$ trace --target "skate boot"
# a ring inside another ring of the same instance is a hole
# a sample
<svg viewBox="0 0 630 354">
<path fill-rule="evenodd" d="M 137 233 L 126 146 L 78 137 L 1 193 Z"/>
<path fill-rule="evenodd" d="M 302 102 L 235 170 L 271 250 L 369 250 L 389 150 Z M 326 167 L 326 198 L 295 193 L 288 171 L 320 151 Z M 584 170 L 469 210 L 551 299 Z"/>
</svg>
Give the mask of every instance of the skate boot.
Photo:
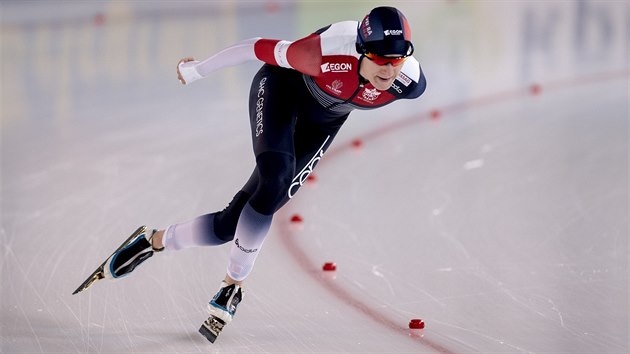
<svg viewBox="0 0 630 354">
<path fill-rule="evenodd" d="M 128 241 L 125 245 L 106 260 L 103 271 L 104 278 L 113 279 L 117 279 L 129 275 L 136 267 L 149 258 L 156 252 L 161 252 L 164 248 L 158 249 L 153 248 L 152 243 L 152 237 L 158 231 L 146 229 L 133 239 Z"/>
<path fill-rule="evenodd" d="M 106 278 L 115 279 L 122 277 L 130 273 L 141 263 L 153 255 L 153 253 L 162 251 L 164 248 L 158 249 L 152 248 L 152 237 L 157 230 L 147 230 L 146 226 L 141 226 L 130 236 L 75 290 L 73 295 L 78 293 L 90 287 L 95 281 Z"/>
<path fill-rule="evenodd" d="M 241 286 L 236 284 L 229 285 L 223 280 L 220 290 L 208 304 L 207 308 L 210 315 L 200 328 L 199 332 L 207 338 L 210 342 L 214 343 L 224 326 L 231 322 L 235 314 L 237 308 L 242 299 L 243 293 Z"/>
</svg>

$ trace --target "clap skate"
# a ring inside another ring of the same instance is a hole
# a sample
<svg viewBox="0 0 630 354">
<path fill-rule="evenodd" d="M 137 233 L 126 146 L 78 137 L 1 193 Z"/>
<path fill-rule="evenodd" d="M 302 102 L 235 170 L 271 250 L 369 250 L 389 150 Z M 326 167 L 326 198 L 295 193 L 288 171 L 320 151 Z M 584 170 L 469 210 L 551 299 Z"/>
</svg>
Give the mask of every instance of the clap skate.
<svg viewBox="0 0 630 354">
<path fill-rule="evenodd" d="M 78 293 L 90 287 L 95 281 L 106 278 L 111 279 L 117 279 L 125 276 L 132 272 L 137 266 L 152 256 L 154 252 L 158 252 L 164 249 L 153 249 L 151 241 L 153 234 L 158 230 L 147 230 L 147 226 L 141 226 L 126 240 L 73 292 L 73 295 Z"/>
<path fill-rule="evenodd" d="M 208 304 L 207 308 L 210 315 L 206 321 L 200 327 L 199 332 L 207 338 L 213 344 L 225 325 L 231 322 L 235 314 L 237 307 L 241 301 L 243 292 L 241 286 L 236 284 L 229 285 L 223 280 L 220 290 Z"/>
</svg>

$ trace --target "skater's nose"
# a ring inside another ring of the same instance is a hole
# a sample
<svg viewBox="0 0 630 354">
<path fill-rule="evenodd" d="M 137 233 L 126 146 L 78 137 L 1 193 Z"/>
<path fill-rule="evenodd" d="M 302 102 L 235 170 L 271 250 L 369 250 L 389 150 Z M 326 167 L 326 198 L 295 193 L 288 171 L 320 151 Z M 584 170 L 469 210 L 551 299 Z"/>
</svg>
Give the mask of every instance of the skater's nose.
<svg viewBox="0 0 630 354">
<path fill-rule="evenodd" d="M 380 74 L 381 74 L 388 77 L 393 75 L 395 70 L 393 65 L 391 63 L 387 63 L 387 64 L 379 66 L 380 70 Z"/>
</svg>

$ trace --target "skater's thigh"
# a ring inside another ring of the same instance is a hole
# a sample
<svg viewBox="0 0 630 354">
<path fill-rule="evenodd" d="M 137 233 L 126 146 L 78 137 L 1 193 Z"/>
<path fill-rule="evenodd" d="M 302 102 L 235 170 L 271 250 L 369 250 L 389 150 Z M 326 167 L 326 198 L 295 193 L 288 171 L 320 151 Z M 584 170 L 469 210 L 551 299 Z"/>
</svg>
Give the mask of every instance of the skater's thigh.
<svg viewBox="0 0 630 354">
<path fill-rule="evenodd" d="M 299 98 L 295 93 L 296 77 L 297 72 L 265 64 L 254 77 L 250 92 L 249 108 L 251 133 L 254 152 L 256 157 L 265 152 L 278 152 L 294 156 L 294 141 L 293 134 L 296 122 L 296 108 Z"/>
<path fill-rule="evenodd" d="M 308 119 L 298 119 L 294 136 L 295 143 L 296 169 L 299 171 L 305 168 L 314 168 L 314 166 L 325 153 L 348 116 L 346 115 L 333 120 L 329 120 L 322 122 L 318 122 Z"/>
<path fill-rule="evenodd" d="M 336 120 L 325 123 L 314 123 L 310 120 L 297 118 L 298 120 L 294 136 L 295 140 L 296 162 L 296 173 L 292 180 L 287 196 L 289 200 L 296 194 L 298 189 L 302 186 L 317 164 L 323 157 L 347 116 L 343 116 Z"/>
</svg>

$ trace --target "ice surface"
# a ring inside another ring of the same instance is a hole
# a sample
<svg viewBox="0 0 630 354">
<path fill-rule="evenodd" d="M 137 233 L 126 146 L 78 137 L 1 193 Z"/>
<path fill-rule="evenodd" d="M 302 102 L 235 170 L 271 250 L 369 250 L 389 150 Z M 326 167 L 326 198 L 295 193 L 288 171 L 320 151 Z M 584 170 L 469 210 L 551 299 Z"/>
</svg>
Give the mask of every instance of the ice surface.
<svg viewBox="0 0 630 354">
<path fill-rule="evenodd" d="M 290 3 L 165 3 L 106 1 L 90 4 L 3 2 L 2 12 L 2 183 L 0 353 L 343 353 L 628 353 L 628 322 L 628 4 L 623 2 L 395 2 L 407 15 L 413 27 L 416 52 L 430 83 L 423 98 L 368 112 L 355 112 L 315 172 L 317 176 L 277 216 L 246 288 L 245 298 L 235 319 L 213 345 L 196 332 L 206 315 L 204 308 L 225 273 L 228 247 L 203 248 L 158 254 L 126 280 L 99 283 L 75 297 L 70 293 L 139 224 L 162 227 L 223 208 L 245 181 L 253 166 L 245 104 L 250 79 L 258 64 L 246 64 L 182 88 L 173 72 L 178 58 L 190 55 L 202 58 L 239 39 L 256 36 L 295 39 L 333 21 L 361 17 L 374 4 Z M 406 324 L 417 317 L 427 323 L 424 330 L 410 331 Z M 323 263 L 336 262 L 337 272 L 322 272 Z M 301 226 L 289 222 L 295 212 L 305 219 Z M 534 82 L 542 88 L 536 96 L 528 89 Z M 355 138 L 364 144 L 353 148 Z"/>
</svg>

